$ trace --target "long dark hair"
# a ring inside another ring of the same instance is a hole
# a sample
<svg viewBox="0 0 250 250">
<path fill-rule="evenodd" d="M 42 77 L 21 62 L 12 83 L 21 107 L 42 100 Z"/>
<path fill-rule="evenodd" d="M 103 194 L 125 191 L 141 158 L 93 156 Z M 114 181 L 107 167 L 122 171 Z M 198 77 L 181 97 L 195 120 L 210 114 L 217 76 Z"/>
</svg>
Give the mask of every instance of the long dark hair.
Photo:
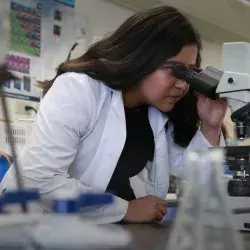
<svg viewBox="0 0 250 250">
<path fill-rule="evenodd" d="M 145 77 L 149 75 L 162 65 L 169 58 L 176 56 L 184 46 L 191 45 L 196 45 L 198 49 L 198 56 L 197 61 L 200 57 L 201 43 L 200 36 L 186 17 L 173 7 L 167 6 L 161 6 L 136 13 L 129 18 L 112 34 L 91 46 L 82 56 L 60 64 L 54 79 L 48 81 L 40 82 L 39 85 L 46 90 L 50 88 L 57 76 L 67 72 L 75 72 L 84 73 L 88 75 L 92 78 L 103 82 L 114 89 L 122 90 L 136 84 L 139 84 Z M 187 146 L 198 126 L 198 120 L 194 93 L 191 89 L 182 101 L 179 102 L 169 116 L 174 126 L 174 139 L 177 144 L 181 146 Z M 185 114 L 185 119 L 178 119 Z M 186 134 L 182 138 L 180 134 Z M 186 128 L 185 133 L 183 128 Z"/>
<path fill-rule="evenodd" d="M 189 86 L 189 89 L 186 95 L 179 101 L 175 105 L 173 109 L 169 112 L 167 114 L 171 123 L 172 123 L 174 128 L 173 133 L 174 140 L 176 144 L 182 147 L 187 147 L 190 142 L 197 131 L 200 124 L 200 119 L 198 115 L 197 104 L 197 99 L 193 90 L 192 86 Z M 196 60 L 196 67 L 200 68 L 202 60 L 200 52 L 198 54 Z"/>
</svg>

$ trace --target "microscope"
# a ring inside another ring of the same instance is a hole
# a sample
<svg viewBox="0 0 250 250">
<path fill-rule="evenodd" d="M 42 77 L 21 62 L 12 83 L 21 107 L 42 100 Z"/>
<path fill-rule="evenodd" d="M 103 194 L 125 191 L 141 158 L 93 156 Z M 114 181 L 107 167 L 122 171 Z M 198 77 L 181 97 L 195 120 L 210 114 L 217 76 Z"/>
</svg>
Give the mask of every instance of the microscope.
<svg viewBox="0 0 250 250">
<path fill-rule="evenodd" d="M 170 68 L 173 76 L 179 79 L 184 80 L 196 91 L 211 99 L 225 98 L 232 110 L 231 120 L 236 123 L 236 133 L 239 140 L 243 140 L 250 136 L 249 132 L 250 122 L 250 43 L 237 42 L 235 43 L 227 43 L 223 44 L 222 53 L 222 70 L 214 67 L 208 67 L 204 69 L 188 68 L 177 62 L 171 62 Z M 224 148 L 225 154 L 225 164 L 228 165 L 233 177 L 226 182 L 230 207 L 233 213 L 232 219 L 237 230 L 250 231 L 250 150 L 250 146 L 227 146 Z"/>
</svg>

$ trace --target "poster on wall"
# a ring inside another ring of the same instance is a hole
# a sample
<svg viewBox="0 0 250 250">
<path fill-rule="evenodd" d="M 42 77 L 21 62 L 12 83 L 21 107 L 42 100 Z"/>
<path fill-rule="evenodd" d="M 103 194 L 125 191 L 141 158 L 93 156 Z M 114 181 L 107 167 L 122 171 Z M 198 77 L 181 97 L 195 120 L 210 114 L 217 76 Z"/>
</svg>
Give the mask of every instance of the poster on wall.
<svg viewBox="0 0 250 250">
<path fill-rule="evenodd" d="M 17 80 L 4 83 L 5 95 L 8 97 L 19 99 L 40 102 L 41 90 L 37 87 L 35 74 L 33 66 L 39 62 L 41 58 L 41 40 L 42 6 L 39 1 L 33 0 L 10 0 L 9 9 L 10 7 L 10 28 L 9 51 L 5 56 L 4 63 L 8 69 L 19 79 Z"/>
<path fill-rule="evenodd" d="M 40 56 L 41 36 L 41 4 L 35 4 L 30 6 L 20 2 L 12 1 L 11 0 L 10 9 L 10 49 L 14 51 L 23 52 L 35 56 Z"/>
<path fill-rule="evenodd" d="M 15 74 L 20 80 L 5 83 L 5 91 L 7 96 L 20 99 L 40 101 L 41 94 L 41 90 L 37 88 L 37 81 L 53 78 L 55 74 L 55 70 L 60 62 L 65 61 L 71 47 L 77 40 L 84 39 L 87 33 L 86 22 L 83 17 L 75 14 L 75 0 L 10 0 L 10 40 L 9 47 L 10 49 L 5 58 L 5 64 L 9 70 Z"/>
<path fill-rule="evenodd" d="M 63 0 L 55 0 L 49 7 L 47 4 L 47 8 L 48 9 L 44 8 L 42 14 L 44 18 L 42 18 L 42 57 L 44 68 L 42 80 L 44 76 L 50 78 L 55 75 L 55 70 L 61 62 L 65 61 L 71 48 L 77 41 L 85 38 L 87 34 L 87 27 L 86 20 L 80 15 L 75 13 L 75 1 Z"/>
<path fill-rule="evenodd" d="M 8 69 L 10 71 L 18 78 L 17 80 L 9 81 L 4 84 L 5 94 L 8 97 L 26 100 L 39 102 L 40 100 L 41 92 L 37 87 L 35 78 L 31 76 L 31 58 L 23 54 L 15 52 L 11 52 L 13 53 L 8 53 L 5 58 L 4 63 Z"/>
<path fill-rule="evenodd" d="M 20 56 L 13 54 L 7 54 L 4 62 L 8 69 L 12 71 L 18 72 L 26 74 L 29 74 L 30 72 L 30 58 L 24 56 Z"/>
</svg>

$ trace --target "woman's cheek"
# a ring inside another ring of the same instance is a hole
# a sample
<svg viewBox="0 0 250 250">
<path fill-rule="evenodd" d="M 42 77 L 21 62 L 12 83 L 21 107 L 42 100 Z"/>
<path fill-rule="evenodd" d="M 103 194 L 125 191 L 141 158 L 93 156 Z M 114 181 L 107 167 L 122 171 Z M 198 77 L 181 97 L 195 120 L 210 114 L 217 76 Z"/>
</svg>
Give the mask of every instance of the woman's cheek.
<svg viewBox="0 0 250 250">
<path fill-rule="evenodd" d="M 185 92 L 183 96 L 185 96 L 187 93 L 189 89 L 189 84 L 187 84 L 186 92 Z"/>
</svg>

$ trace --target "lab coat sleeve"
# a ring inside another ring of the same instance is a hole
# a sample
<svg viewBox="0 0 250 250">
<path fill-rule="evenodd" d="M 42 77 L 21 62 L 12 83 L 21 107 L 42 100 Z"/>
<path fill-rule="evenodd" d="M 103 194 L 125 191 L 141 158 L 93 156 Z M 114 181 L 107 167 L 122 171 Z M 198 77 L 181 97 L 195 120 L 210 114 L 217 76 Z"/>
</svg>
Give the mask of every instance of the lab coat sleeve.
<svg viewBox="0 0 250 250">
<path fill-rule="evenodd" d="M 52 87 L 48 92 L 42 101 L 40 107 L 29 141 L 19 158 L 20 164 L 22 167 L 22 176 L 26 187 L 34 188 L 38 188 L 44 200 L 50 200 L 58 194 L 65 192 L 72 192 L 74 193 L 99 191 L 84 185 L 80 181 L 73 178 L 68 174 L 68 170 L 76 155 L 80 139 L 83 136 L 88 132 L 91 117 L 95 103 L 89 84 L 87 76 L 85 82 L 79 82 L 75 73 L 67 73 L 57 78 Z M 127 202 L 117 197 L 113 207 L 118 220 L 123 218 L 127 210 Z M 15 184 L 13 166 L 9 170 L 1 184 L 1 189 L 10 188 Z M 106 211 L 110 213 L 108 206 Z"/>
<path fill-rule="evenodd" d="M 173 134 L 173 128 L 174 127 L 170 126 L 167 132 L 168 149 L 169 159 L 170 169 L 170 173 L 174 175 L 183 179 L 185 179 L 185 163 L 184 165 L 185 154 L 190 150 L 196 150 L 207 149 L 212 146 L 207 140 L 199 129 L 197 131 L 187 148 L 183 148 L 175 144 L 174 142 L 172 132 Z M 221 132 L 219 146 L 225 146 L 225 141 L 223 136 Z"/>
</svg>

